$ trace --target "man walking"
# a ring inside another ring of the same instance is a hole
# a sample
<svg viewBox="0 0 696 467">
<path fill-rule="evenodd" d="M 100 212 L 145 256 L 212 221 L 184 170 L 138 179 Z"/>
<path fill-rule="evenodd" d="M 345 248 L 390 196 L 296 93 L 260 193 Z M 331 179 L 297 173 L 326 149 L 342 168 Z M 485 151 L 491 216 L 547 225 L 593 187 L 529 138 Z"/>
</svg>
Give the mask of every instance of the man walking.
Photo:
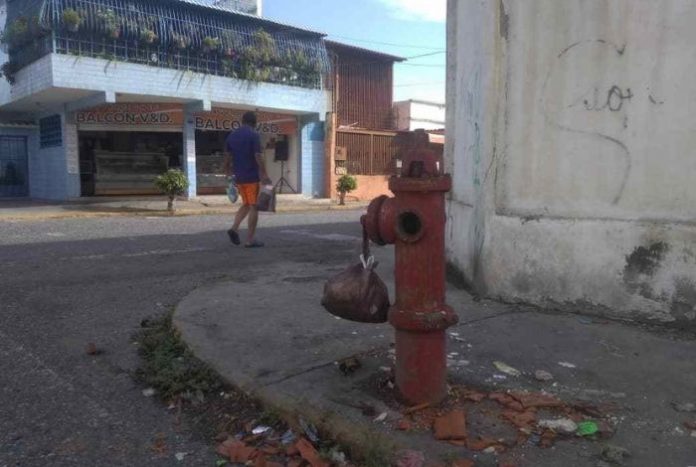
<svg viewBox="0 0 696 467">
<path fill-rule="evenodd" d="M 224 167 L 226 175 L 234 177 L 236 185 L 244 205 L 237 212 L 233 226 L 227 233 L 233 245 L 241 245 L 238 229 L 243 221 L 248 215 L 248 226 L 245 248 L 258 248 L 264 246 L 262 242 L 257 241 L 255 237 L 258 220 L 257 202 L 260 186 L 260 181 L 268 179 L 261 149 L 260 135 L 256 132 L 257 120 L 255 112 L 246 112 L 242 119 L 242 126 L 229 134 L 226 140 L 226 146 Z"/>
</svg>

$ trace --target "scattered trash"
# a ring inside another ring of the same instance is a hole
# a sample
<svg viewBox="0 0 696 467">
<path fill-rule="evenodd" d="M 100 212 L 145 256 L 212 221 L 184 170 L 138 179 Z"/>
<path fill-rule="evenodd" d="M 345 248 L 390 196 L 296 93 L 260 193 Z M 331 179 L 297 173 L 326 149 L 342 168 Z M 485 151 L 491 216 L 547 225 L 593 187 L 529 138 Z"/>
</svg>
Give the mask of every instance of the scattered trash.
<svg viewBox="0 0 696 467">
<path fill-rule="evenodd" d="M 692 403 L 679 403 L 673 402 L 672 405 L 675 410 L 679 412 L 696 412 L 696 404 Z"/>
<path fill-rule="evenodd" d="M 292 430 L 287 430 L 281 437 L 281 443 L 284 445 L 288 445 L 293 443 L 298 439 Z"/>
<path fill-rule="evenodd" d="M 455 332 L 450 332 L 449 335 L 454 337 L 458 337 L 459 335 L 459 333 Z"/>
<path fill-rule="evenodd" d="M 496 368 L 499 371 L 503 373 L 511 376 L 518 377 L 522 374 L 521 373 L 520 371 L 510 366 L 503 362 L 499 361 L 494 361 L 493 364 Z"/>
<path fill-rule="evenodd" d="M 628 457 L 630 457 L 630 452 L 626 449 L 618 446 L 612 445 L 606 445 L 603 449 L 601 454 L 602 458 L 611 463 L 618 464 L 623 464 L 624 460 Z"/>
<path fill-rule="evenodd" d="M 384 366 L 379 368 L 380 370 L 381 371 L 387 373 L 391 373 L 392 370 L 391 367 L 388 367 Z"/>
<path fill-rule="evenodd" d="M 538 446 L 539 445 L 541 441 L 541 437 L 540 436 L 536 434 L 533 434 L 528 438 L 527 443 L 534 446 Z"/>
<path fill-rule="evenodd" d="M 588 324 L 593 324 L 593 320 L 589 318 L 583 317 L 578 317 L 577 320 L 579 323 L 590 325 Z"/>
<path fill-rule="evenodd" d="M 488 454 L 495 454 L 496 452 L 496 448 L 495 446 L 491 446 L 483 450 L 483 453 Z"/>
<path fill-rule="evenodd" d="M 577 367 L 575 364 L 568 362 L 558 362 L 558 365 L 562 367 L 573 369 Z"/>
<path fill-rule="evenodd" d="M 410 450 L 405 450 L 398 453 L 397 454 L 395 466 L 398 467 L 423 467 L 425 463 L 425 457 L 423 453 L 418 451 Z"/>
<path fill-rule="evenodd" d="M 329 467 L 328 463 L 322 460 L 319 454 L 312 444 L 304 438 L 300 438 L 300 440 L 295 444 L 302 458 L 309 463 L 311 467 Z"/>
<path fill-rule="evenodd" d="M 379 423 L 384 422 L 387 418 L 388 414 L 387 412 L 383 412 L 373 420 L 375 423 Z"/>
<path fill-rule="evenodd" d="M 303 418 L 300 418 L 299 421 L 301 428 L 312 443 L 318 443 L 319 439 L 318 433 L 316 427 L 311 424 L 307 423 Z"/>
<path fill-rule="evenodd" d="M 493 374 L 493 378 L 499 380 L 506 380 L 507 378 L 507 376 L 499 374 Z"/>
<path fill-rule="evenodd" d="M 439 440 L 466 440 L 467 436 L 466 419 L 464 411 L 460 409 L 455 409 L 442 416 L 435 419 L 433 427 L 435 438 Z"/>
<path fill-rule="evenodd" d="M 563 433 L 567 434 L 574 433 L 578 430 L 578 426 L 573 420 L 565 418 L 566 419 L 545 420 L 541 420 L 538 422 L 538 426 L 546 428 L 553 430 L 558 433 Z"/>
<path fill-rule="evenodd" d="M 577 426 L 577 435 L 582 437 L 595 435 L 599 432 L 599 428 L 596 422 L 592 421 L 582 421 Z"/>
<path fill-rule="evenodd" d="M 538 370 L 536 371 L 535 372 L 535 378 L 539 381 L 544 382 L 548 382 L 553 380 L 554 379 L 553 375 L 549 372 L 544 370 Z"/>
<path fill-rule="evenodd" d="M 361 362 L 355 357 L 349 357 L 338 362 L 339 366 L 339 370 L 346 376 L 350 375 L 362 367 Z"/>
<path fill-rule="evenodd" d="M 406 415 L 411 414 L 425 409 L 431 406 L 431 402 L 427 402 L 425 403 L 420 404 L 407 408 L 402 412 Z"/>
<path fill-rule="evenodd" d="M 188 454 L 187 452 L 180 452 L 175 454 L 175 457 L 177 461 L 182 462 Z"/>
<path fill-rule="evenodd" d="M 411 431 L 413 427 L 413 425 L 408 419 L 402 418 L 398 423 L 396 427 L 397 431 Z"/>
<path fill-rule="evenodd" d="M 152 397 L 156 394 L 156 390 L 153 388 L 147 388 L 142 391 L 142 394 L 146 397 Z"/>
<path fill-rule="evenodd" d="M 334 464 L 343 465 L 347 463 L 347 459 L 345 453 L 342 452 L 336 448 L 333 448 L 329 453 L 329 457 L 330 459 Z"/>
<path fill-rule="evenodd" d="M 272 428 L 268 426 L 267 426 L 262 425 L 258 426 L 252 430 L 252 434 L 256 435 L 260 435 L 268 432 L 272 430 Z"/>
<path fill-rule="evenodd" d="M 99 349 L 98 349 L 95 343 L 89 342 L 86 347 L 86 352 L 88 355 L 95 356 L 100 354 L 104 352 Z"/>
</svg>

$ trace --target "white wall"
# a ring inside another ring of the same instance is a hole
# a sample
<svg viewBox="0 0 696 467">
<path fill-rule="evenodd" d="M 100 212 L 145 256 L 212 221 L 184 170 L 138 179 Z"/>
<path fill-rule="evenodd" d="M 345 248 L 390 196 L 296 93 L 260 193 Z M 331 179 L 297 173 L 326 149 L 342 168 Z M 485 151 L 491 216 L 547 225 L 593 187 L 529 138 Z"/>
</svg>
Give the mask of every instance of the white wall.
<svg viewBox="0 0 696 467">
<path fill-rule="evenodd" d="M 694 122 L 696 55 L 692 52 L 696 37 L 696 2 L 689 0 L 543 0 L 484 2 L 450 0 L 448 35 L 448 121 L 447 160 L 455 180 L 449 211 L 449 257 L 479 290 L 491 296 L 546 305 L 558 305 L 620 317 L 696 325 L 696 167 Z"/>
<path fill-rule="evenodd" d="M 394 105 L 398 130 L 411 131 L 419 129 L 432 130 L 445 128 L 446 112 L 445 104 L 430 103 L 424 101 L 408 100 L 397 102 Z"/>
</svg>

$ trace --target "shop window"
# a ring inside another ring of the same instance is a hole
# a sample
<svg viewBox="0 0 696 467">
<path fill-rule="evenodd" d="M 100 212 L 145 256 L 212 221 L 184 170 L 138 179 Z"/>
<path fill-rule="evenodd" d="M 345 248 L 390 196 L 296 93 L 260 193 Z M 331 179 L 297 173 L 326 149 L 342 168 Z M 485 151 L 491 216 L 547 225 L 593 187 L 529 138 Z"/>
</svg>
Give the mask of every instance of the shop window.
<svg viewBox="0 0 696 467">
<path fill-rule="evenodd" d="M 58 147 L 62 146 L 62 127 L 60 115 L 54 115 L 39 120 L 40 138 L 40 147 L 43 148 Z"/>
</svg>

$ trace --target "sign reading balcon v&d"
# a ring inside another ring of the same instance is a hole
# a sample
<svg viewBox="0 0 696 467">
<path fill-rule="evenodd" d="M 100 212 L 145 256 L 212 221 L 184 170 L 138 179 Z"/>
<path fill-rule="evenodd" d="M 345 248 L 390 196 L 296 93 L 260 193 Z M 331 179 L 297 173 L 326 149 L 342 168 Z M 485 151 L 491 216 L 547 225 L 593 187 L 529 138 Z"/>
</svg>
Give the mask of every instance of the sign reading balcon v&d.
<svg viewBox="0 0 696 467">
<path fill-rule="evenodd" d="M 178 104 L 148 103 L 121 103 L 101 106 L 82 111 L 76 112 L 76 122 L 81 128 L 88 129 L 98 128 L 103 131 L 122 131 L 126 128 L 138 131 L 138 127 L 164 127 L 172 129 L 183 128 L 184 122 L 184 113 L 183 106 Z M 210 112 L 203 112 L 192 115 L 189 120 L 197 130 L 212 131 L 231 131 L 240 127 L 244 110 L 215 108 Z M 264 112 L 257 112 L 258 125 L 257 131 L 270 134 L 293 134 L 299 129 L 296 116 Z"/>
</svg>

